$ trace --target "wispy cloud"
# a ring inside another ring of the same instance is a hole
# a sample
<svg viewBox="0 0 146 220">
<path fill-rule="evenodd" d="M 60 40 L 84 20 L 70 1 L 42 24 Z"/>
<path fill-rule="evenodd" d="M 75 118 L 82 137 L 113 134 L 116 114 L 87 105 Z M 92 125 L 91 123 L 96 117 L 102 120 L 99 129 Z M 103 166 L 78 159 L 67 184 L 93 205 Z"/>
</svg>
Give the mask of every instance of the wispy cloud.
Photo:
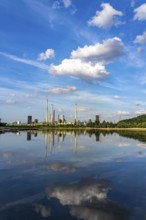
<svg viewBox="0 0 146 220">
<path fill-rule="evenodd" d="M 116 113 L 119 115 L 130 115 L 130 112 L 126 111 L 122 111 L 120 110 Z"/>
<path fill-rule="evenodd" d="M 76 91 L 77 90 L 76 87 L 72 86 L 69 86 L 65 88 L 57 88 L 49 89 L 47 93 L 50 94 L 57 94 L 55 95 L 64 94 L 68 94 Z"/>
<path fill-rule="evenodd" d="M 58 1 L 54 1 L 52 7 L 54 9 L 58 9 L 62 6 L 60 6 L 60 2 Z"/>
<path fill-rule="evenodd" d="M 48 5 L 50 4 L 45 4 L 45 2 L 38 0 L 25 0 L 24 2 L 30 7 L 34 14 L 35 14 L 41 18 L 50 25 L 51 28 L 53 28 L 55 23 L 56 23 L 60 20 L 59 19 L 58 15 L 55 10 L 52 10 L 52 6 Z"/>
<path fill-rule="evenodd" d="M 115 86 L 109 83 L 105 82 L 103 82 L 99 81 L 98 83 L 100 86 L 114 90 L 117 90 L 122 91 L 123 90 L 122 86 L 117 85 L 119 86 Z"/>
<path fill-rule="evenodd" d="M 128 55 L 124 58 L 126 58 L 125 61 L 126 65 L 135 67 L 136 69 L 136 67 L 139 68 L 143 68 L 145 66 L 145 62 L 141 55 L 142 54 L 138 52 L 136 48 L 135 50 L 135 47 L 133 47 L 129 46 L 128 48 L 127 46 L 127 49 L 126 53 Z"/>
<path fill-rule="evenodd" d="M 78 112 L 86 112 L 90 110 L 89 108 L 79 106 L 81 107 L 77 108 Z"/>
<path fill-rule="evenodd" d="M 0 52 L 0 55 L 5 57 L 11 60 L 22 63 L 33 66 L 34 67 L 44 70 L 48 70 L 49 68 L 49 66 L 45 64 L 35 61 L 28 59 L 22 58 L 8 53 Z"/>
<path fill-rule="evenodd" d="M 139 115 L 146 114 L 146 109 L 142 109 L 138 110 L 134 113 Z"/>
<path fill-rule="evenodd" d="M 72 5 L 72 1 L 70 0 L 63 0 L 64 6 L 66 8 L 70 7 Z"/>
<path fill-rule="evenodd" d="M 25 106 L 29 104 L 35 104 L 38 98 L 38 96 L 40 101 L 41 97 L 40 93 L 39 93 L 34 90 L 29 91 L 16 89 L 12 88 L 2 88 L 1 86 L 0 91 L 0 101 L 1 105 L 15 105 L 19 106 L 21 105 Z"/>
<path fill-rule="evenodd" d="M 50 87 L 55 87 L 59 85 L 58 84 L 54 82 L 54 83 L 52 82 L 51 86 L 46 82 L 42 81 L 33 82 L 33 84 L 30 82 L 22 80 L 12 79 L 4 77 L 1 77 L 0 75 L 0 82 L 1 82 L 3 86 L 0 87 L 0 96 L 2 91 L 4 92 L 8 90 L 6 89 L 11 89 L 15 91 L 13 92 L 11 91 L 10 93 L 12 97 L 12 94 L 16 94 L 15 95 L 21 91 L 28 93 L 29 93 L 33 94 L 34 92 L 36 93 L 40 92 L 41 93 L 47 94 L 46 93 Z"/>
<path fill-rule="evenodd" d="M 113 98 L 117 100 L 121 99 L 120 98 L 120 96 L 115 95 Z"/>
</svg>

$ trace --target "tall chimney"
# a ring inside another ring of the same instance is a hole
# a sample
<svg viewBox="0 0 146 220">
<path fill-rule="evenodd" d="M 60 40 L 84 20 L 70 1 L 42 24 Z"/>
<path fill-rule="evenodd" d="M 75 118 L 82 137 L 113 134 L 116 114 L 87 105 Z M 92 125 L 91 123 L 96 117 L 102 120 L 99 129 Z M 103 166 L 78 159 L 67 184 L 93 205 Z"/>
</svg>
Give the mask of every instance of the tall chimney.
<svg viewBox="0 0 146 220">
<path fill-rule="evenodd" d="M 53 104 L 51 104 L 51 122 L 52 124 L 54 120 L 53 109 Z"/>
<path fill-rule="evenodd" d="M 77 104 L 75 104 L 75 120 L 74 120 L 76 124 L 77 120 Z"/>
<path fill-rule="evenodd" d="M 48 99 L 47 97 L 46 104 L 46 123 L 48 123 Z"/>
</svg>

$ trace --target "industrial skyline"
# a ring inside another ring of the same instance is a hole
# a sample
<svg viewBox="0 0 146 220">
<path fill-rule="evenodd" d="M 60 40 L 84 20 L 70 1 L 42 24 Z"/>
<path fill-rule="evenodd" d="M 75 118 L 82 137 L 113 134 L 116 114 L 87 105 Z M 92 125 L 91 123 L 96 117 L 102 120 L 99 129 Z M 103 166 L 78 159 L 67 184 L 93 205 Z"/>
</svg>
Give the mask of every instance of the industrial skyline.
<svg viewBox="0 0 146 220">
<path fill-rule="evenodd" d="M 62 115 L 58 114 L 58 116 L 59 117 L 55 118 L 56 113 L 54 108 L 52 103 L 51 106 L 51 110 L 49 114 L 48 103 L 48 97 L 46 100 L 46 117 L 45 122 L 48 123 L 52 124 L 53 123 L 56 121 L 59 123 L 63 123 L 66 122 L 65 115 Z M 74 116 L 74 120 L 73 118 L 72 122 L 77 123 L 77 104 L 75 104 Z"/>
</svg>

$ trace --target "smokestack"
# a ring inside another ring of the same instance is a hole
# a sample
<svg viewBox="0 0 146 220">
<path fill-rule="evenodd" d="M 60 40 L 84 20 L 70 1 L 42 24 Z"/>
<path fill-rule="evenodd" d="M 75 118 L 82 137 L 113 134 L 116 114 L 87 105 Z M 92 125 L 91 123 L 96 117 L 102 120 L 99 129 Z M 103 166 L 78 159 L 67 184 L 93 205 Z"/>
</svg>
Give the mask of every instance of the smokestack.
<svg viewBox="0 0 146 220">
<path fill-rule="evenodd" d="M 75 120 L 74 120 L 76 124 L 77 120 L 77 104 L 75 104 Z"/>
<path fill-rule="evenodd" d="M 48 99 L 47 97 L 46 104 L 46 123 L 48 123 Z"/>
<path fill-rule="evenodd" d="M 53 112 L 53 104 L 51 104 L 51 122 L 52 124 L 54 120 L 53 115 L 54 117 Z"/>
</svg>

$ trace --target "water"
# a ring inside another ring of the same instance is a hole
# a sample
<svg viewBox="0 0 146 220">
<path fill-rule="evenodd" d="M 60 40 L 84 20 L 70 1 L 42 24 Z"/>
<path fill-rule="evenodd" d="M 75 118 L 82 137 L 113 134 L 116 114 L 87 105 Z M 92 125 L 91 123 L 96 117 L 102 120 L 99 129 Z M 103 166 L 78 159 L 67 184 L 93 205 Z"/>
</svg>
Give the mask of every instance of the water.
<svg viewBox="0 0 146 220">
<path fill-rule="evenodd" d="M 90 131 L 76 131 L 74 132 L 56 131 L 54 132 L 44 133 L 30 132 L 6 133 L 0 135 L 0 220 L 40 220 L 44 219 L 59 220 L 74 220 L 78 219 L 87 220 L 125 220 L 146 219 L 146 132 L 136 132 L 102 133 Z"/>
</svg>

